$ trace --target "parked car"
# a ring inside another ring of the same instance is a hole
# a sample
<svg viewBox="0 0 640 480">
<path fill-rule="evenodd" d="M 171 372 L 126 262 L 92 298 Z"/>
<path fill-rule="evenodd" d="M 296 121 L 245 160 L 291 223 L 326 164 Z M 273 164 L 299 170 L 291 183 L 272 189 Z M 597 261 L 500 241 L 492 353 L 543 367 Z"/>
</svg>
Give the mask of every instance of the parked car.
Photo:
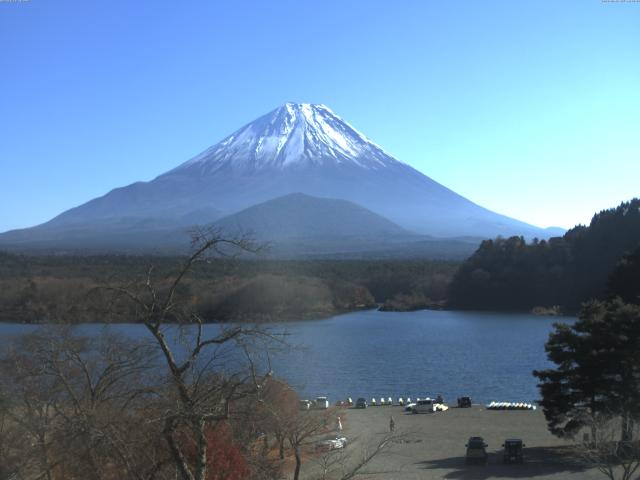
<svg viewBox="0 0 640 480">
<path fill-rule="evenodd" d="M 357 399 L 355 404 L 355 408 L 360 409 L 364 409 L 368 407 L 366 399 L 361 397 Z"/>
<path fill-rule="evenodd" d="M 476 463 L 487 464 L 488 459 L 488 455 L 486 449 L 487 445 L 482 437 L 470 437 L 466 445 L 466 453 L 465 460 L 467 464 Z"/>
<path fill-rule="evenodd" d="M 404 410 L 407 411 L 412 411 L 413 409 L 416 405 L 416 403 L 411 402 L 406 404 Z"/>
<path fill-rule="evenodd" d="M 469 396 L 458 397 L 457 402 L 458 408 L 469 408 L 472 406 L 471 399 Z"/>
<path fill-rule="evenodd" d="M 299 401 L 299 406 L 300 410 L 309 410 L 311 407 L 313 403 L 312 401 L 304 399 Z"/>
<path fill-rule="evenodd" d="M 317 451 L 328 451 L 345 448 L 347 444 L 347 440 L 346 437 L 337 437 L 335 438 L 322 440 L 316 443 L 315 447 Z"/>
<path fill-rule="evenodd" d="M 523 449 L 525 445 L 521 439 L 513 439 L 506 439 L 502 446 L 504 449 L 504 454 L 503 459 L 505 464 L 512 463 L 523 463 Z"/>
<path fill-rule="evenodd" d="M 315 403 L 315 408 L 318 409 L 328 409 L 329 407 L 329 401 L 327 397 L 321 396 L 316 398 Z"/>
<path fill-rule="evenodd" d="M 426 413 L 433 413 L 435 410 L 434 400 L 427 398 L 426 399 L 418 400 L 412 410 L 413 414 Z"/>
</svg>

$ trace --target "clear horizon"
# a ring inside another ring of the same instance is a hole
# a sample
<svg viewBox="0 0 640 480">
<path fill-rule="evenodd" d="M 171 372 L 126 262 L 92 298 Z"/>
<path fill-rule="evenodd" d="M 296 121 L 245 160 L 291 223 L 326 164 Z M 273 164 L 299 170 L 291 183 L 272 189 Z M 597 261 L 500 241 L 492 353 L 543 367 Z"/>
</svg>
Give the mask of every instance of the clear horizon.
<svg viewBox="0 0 640 480">
<path fill-rule="evenodd" d="M 250 122 L 287 101 L 324 104 L 391 154 L 459 194 L 488 209 L 542 227 L 568 227 L 589 222 L 593 214 L 640 195 L 640 121 L 636 112 L 640 111 L 640 4 L 631 2 L 539 2 L 534 4 L 405 2 L 400 5 L 383 2 L 300 4 L 289 0 L 270 4 L 246 2 L 218 6 L 204 1 L 151 7 L 146 2 L 90 4 L 78 1 L 48 2 L 0 2 L 0 68 L 1 132 L 0 231 L 33 226 L 118 187 L 153 178 L 173 168 Z"/>
</svg>

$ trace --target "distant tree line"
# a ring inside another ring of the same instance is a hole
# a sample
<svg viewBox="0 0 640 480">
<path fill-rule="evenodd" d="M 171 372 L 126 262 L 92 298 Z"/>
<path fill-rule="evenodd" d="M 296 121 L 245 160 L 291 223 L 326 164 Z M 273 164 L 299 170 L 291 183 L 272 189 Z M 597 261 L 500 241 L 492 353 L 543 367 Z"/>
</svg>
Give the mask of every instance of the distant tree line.
<svg viewBox="0 0 640 480">
<path fill-rule="evenodd" d="M 454 262 L 422 260 L 304 260 L 289 261 L 269 260 L 233 260 L 217 258 L 195 265 L 191 276 L 182 283 L 176 294 L 193 305 L 205 320 L 222 322 L 243 320 L 262 321 L 315 318 L 366 308 L 372 308 L 399 295 L 439 302 L 445 299 L 448 285 L 458 265 Z M 156 276 L 162 281 L 179 263 L 179 257 L 128 256 L 124 255 L 68 256 L 28 256 L 0 252 L 0 321 L 28 322 L 32 323 L 53 322 L 71 323 L 111 321 L 132 321 L 131 305 L 112 302 L 99 287 L 117 281 L 123 283 L 141 280 L 140 273 L 153 264 Z"/>
<path fill-rule="evenodd" d="M 629 266 L 633 254 L 637 258 L 640 241 L 640 199 L 634 199 L 613 209 L 603 211 L 595 215 L 588 227 L 578 226 L 570 230 L 562 237 L 526 242 L 522 237 L 500 238 L 484 241 L 473 255 L 465 261 L 455 275 L 449 289 L 449 304 L 452 308 L 471 309 L 527 311 L 539 306 L 548 307 L 559 305 L 565 313 L 576 313 L 582 303 L 590 299 L 605 299 L 608 295 L 608 282 L 610 277 L 622 295 L 634 295 L 624 291 L 625 285 L 632 289 L 627 277 L 637 274 L 637 267 Z M 612 274 L 618 263 L 618 270 Z"/>
</svg>

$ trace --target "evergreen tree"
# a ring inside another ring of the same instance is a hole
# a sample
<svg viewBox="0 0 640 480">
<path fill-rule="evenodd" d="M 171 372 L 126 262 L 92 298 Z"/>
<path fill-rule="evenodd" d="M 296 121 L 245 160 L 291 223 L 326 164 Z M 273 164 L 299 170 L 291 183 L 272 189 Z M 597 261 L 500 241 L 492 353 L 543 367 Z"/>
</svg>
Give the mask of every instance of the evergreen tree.
<svg viewBox="0 0 640 480">
<path fill-rule="evenodd" d="M 628 303 L 640 304 L 640 247 L 634 251 L 625 255 L 619 262 L 609 278 L 608 287 L 608 292 L 611 297 L 619 296 L 624 301 Z"/>
<path fill-rule="evenodd" d="M 640 306 L 625 304 L 619 298 L 608 303 L 592 302 L 584 305 L 578 321 L 571 325 L 556 324 L 545 347 L 550 361 L 556 364 L 556 368 L 533 372 L 540 381 L 539 387 L 543 398 L 541 402 L 550 431 L 559 436 L 573 436 L 582 428 L 588 425 L 595 415 L 620 416 L 622 423 L 622 440 L 630 440 L 634 420 L 640 419 Z"/>
</svg>

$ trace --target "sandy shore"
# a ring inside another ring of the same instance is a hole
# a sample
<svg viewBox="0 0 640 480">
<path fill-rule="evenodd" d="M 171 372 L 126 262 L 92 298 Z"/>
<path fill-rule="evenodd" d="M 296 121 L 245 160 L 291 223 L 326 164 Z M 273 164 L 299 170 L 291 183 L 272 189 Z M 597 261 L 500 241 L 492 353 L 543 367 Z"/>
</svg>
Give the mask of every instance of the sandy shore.
<svg viewBox="0 0 640 480">
<path fill-rule="evenodd" d="M 413 415 L 396 406 L 370 407 L 364 410 L 347 409 L 340 412 L 344 419 L 344 435 L 351 441 L 347 448 L 350 453 L 349 457 L 359 458 L 364 447 L 371 445 L 389 430 L 390 415 L 394 417 L 397 432 L 405 432 L 407 437 L 394 444 L 389 452 L 373 461 L 366 471 L 383 472 L 363 478 L 400 479 L 514 479 L 532 478 L 539 479 L 592 479 L 603 478 L 598 471 L 585 469 L 572 454 L 569 442 L 559 439 L 548 433 L 542 411 L 492 411 L 480 406 L 464 409 L 453 408 L 441 413 Z M 487 466 L 465 465 L 465 443 L 470 436 L 482 436 L 488 444 L 489 462 Z M 524 465 L 506 465 L 502 464 L 501 445 L 506 437 L 521 438 L 526 443 Z"/>
</svg>

